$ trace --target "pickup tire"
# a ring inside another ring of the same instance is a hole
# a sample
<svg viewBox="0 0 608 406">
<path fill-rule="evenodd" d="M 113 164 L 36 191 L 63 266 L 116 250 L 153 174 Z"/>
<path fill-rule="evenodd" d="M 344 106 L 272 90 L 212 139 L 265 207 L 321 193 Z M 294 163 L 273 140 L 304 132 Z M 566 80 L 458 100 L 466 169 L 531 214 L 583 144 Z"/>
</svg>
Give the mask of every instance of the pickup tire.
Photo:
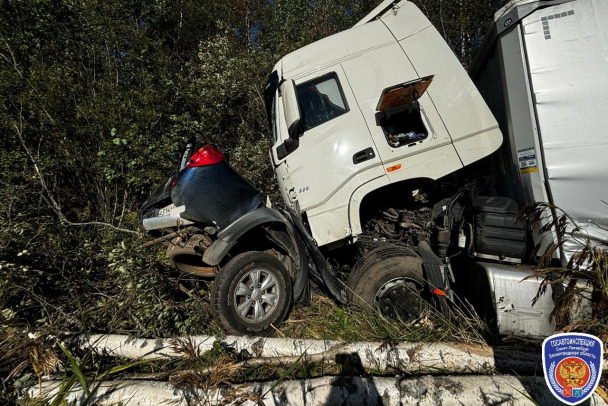
<svg viewBox="0 0 608 406">
<path fill-rule="evenodd" d="M 347 283 L 349 300 L 355 304 L 364 307 L 372 307 L 385 315 L 408 321 L 419 318 L 430 306 L 425 299 L 425 287 L 422 260 L 411 248 L 393 245 L 377 248 L 369 252 L 354 265 Z"/>
<path fill-rule="evenodd" d="M 202 234 L 195 234 L 186 240 L 182 237 L 175 237 L 169 244 L 165 253 L 173 265 L 173 266 L 182 272 L 202 277 L 211 278 L 215 277 L 215 267 L 204 266 L 201 253 L 210 245 Z"/>
<path fill-rule="evenodd" d="M 218 273 L 212 285 L 210 298 L 212 311 L 216 319 L 227 334 L 244 335 L 261 335 L 265 336 L 271 334 L 276 326 L 284 320 L 288 314 L 292 304 L 292 289 L 290 275 L 278 259 L 268 253 L 256 251 L 249 251 L 240 254 L 231 259 Z"/>
</svg>

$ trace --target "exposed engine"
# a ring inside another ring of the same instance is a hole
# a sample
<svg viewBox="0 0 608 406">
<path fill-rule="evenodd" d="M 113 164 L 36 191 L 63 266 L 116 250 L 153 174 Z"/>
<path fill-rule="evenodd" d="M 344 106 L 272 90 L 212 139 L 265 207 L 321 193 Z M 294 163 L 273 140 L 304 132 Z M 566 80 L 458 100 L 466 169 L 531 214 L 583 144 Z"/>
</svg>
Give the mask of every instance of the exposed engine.
<svg viewBox="0 0 608 406">
<path fill-rule="evenodd" d="M 433 208 L 425 207 L 414 210 L 389 208 L 370 220 L 365 225 L 365 231 L 359 240 L 363 245 L 376 242 L 396 242 L 415 247 L 422 241 L 427 241 L 440 259 L 463 253 L 480 258 L 505 262 L 520 263 L 526 254 L 527 231 L 524 223 L 517 222 L 518 205 L 513 199 L 503 197 L 478 196 L 475 186 L 467 186 L 450 198 L 446 198 L 434 204 Z"/>
<path fill-rule="evenodd" d="M 403 209 L 399 210 L 392 208 L 382 212 L 380 218 L 373 218 L 365 224 L 365 232 L 360 238 L 360 242 L 402 242 L 408 245 L 416 246 L 418 242 L 423 240 L 430 241 L 433 226 L 432 217 L 432 210 L 426 207 L 418 210 L 409 210 Z"/>
</svg>

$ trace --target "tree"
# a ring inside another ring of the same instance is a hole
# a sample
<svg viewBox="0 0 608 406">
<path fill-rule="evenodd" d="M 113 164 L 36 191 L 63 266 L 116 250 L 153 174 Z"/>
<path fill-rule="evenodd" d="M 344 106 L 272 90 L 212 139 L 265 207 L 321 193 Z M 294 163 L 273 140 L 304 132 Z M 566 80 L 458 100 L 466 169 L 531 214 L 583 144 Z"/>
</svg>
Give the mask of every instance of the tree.
<svg viewBox="0 0 608 406">
<path fill-rule="evenodd" d="M 481 46 L 494 14 L 499 8 L 506 4 L 509 0 L 459 0 L 455 1 L 433 0 L 412 0 L 425 14 L 444 38 L 465 68 L 469 68 L 473 62 L 477 51 Z"/>
</svg>

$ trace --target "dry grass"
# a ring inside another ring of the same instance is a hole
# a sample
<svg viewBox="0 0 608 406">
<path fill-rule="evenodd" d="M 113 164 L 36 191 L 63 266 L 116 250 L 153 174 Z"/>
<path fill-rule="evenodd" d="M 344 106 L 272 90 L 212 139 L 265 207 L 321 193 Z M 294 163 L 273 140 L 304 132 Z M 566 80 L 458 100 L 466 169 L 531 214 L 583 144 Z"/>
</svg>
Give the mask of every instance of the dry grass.
<svg viewBox="0 0 608 406">
<path fill-rule="evenodd" d="M 601 338 L 604 342 L 608 342 L 608 249 L 594 243 L 585 230 L 570 216 L 557 207 L 546 203 L 535 203 L 524 208 L 520 214 L 520 219 L 529 222 L 531 228 L 551 239 L 554 235 L 558 239 L 550 243 L 544 252 L 540 253 L 538 269 L 531 277 L 542 277 L 543 281 L 535 299 L 536 301 L 549 288 L 560 284 L 565 286 L 564 291 L 557 299 L 555 307 L 550 316 L 564 331 L 577 331 L 591 333 Z M 563 247 L 567 240 L 575 241 L 580 248 L 571 257 L 566 267 L 551 267 L 552 260 Z M 592 311 L 591 317 L 576 320 L 572 317 L 580 307 L 584 300 L 591 301 Z M 540 243 L 536 247 L 535 253 L 539 253 Z"/>
<path fill-rule="evenodd" d="M 10 380 L 22 374 L 27 367 L 31 366 L 40 383 L 41 377 L 56 372 L 62 364 L 58 355 L 54 347 L 55 340 L 50 340 L 45 336 L 38 336 L 21 329 L 15 328 L 1 329 L 0 338 L 0 362 L 11 362 L 10 371 L 5 379 Z"/>
<path fill-rule="evenodd" d="M 289 319 L 279 328 L 285 336 L 301 338 L 352 341 L 385 341 L 389 342 L 408 341 L 452 341 L 474 343 L 485 343 L 484 336 L 488 330 L 487 325 L 472 312 L 468 316 L 457 306 L 452 310 L 453 314 L 445 316 L 433 309 L 428 309 L 422 317 L 413 322 L 391 319 L 383 316 L 373 309 L 353 306 L 339 307 L 332 301 L 324 296 L 313 294 L 309 306 L 298 306 L 294 308 Z"/>
<path fill-rule="evenodd" d="M 247 371 L 239 361 L 240 355 L 233 352 L 217 343 L 212 350 L 202 353 L 199 348 L 191 338 L 174 338 L 171 342 L 172 349 L 184 356 L 185 361 L 179 370 L 170 375 L 170 381 L 176 384 L 187 388 L 194 395 L 189 404 L 196 405 L 206 405 L 215 404 L 215 400 L 204 397 L 199 397 L 198 394 L 211 394 L 218 391 L 225 385 L 229 385 L 235 382 L 243 381 L 247 375 Z M 246 401 L 258 403 L 262 400 L 257 394 L 236 389 L 229 392 L 222 392 L 223 404 L 240 404 Z M 191 391 L 192 388 L 199 391 Z"/>
</svg>

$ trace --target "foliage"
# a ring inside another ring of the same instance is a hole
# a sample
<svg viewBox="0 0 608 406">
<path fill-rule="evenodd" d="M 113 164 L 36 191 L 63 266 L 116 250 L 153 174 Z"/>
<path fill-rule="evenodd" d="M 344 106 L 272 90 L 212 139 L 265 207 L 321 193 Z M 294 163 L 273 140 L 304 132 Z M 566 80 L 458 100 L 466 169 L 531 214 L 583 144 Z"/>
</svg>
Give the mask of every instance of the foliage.
<svg viewBox="0 0 608 406">
<path fill-rule="evenodd" d="M 420 0 L 412 0 L 426 15 L 446 41 L 466 69 L 471 67 L 493 19 L 494 13 L 507 3 L 507 0 L 458 0 L 454 1 Z"/>
<path fill-rule="evenodd" d="M 326 297 L 314 294 L 309 305 L 296 307 L 292 312 L 290 317 L 281 328 L 281 332 L 288 337 L 315 339 L 350 341 L 374 341 L 397 342 L 403 341 L 422 342 L 432 342 L 446 340 L 454 342 L 477 343 L 484 343 L 490 338 L 488 326 L 473 312 L 464 312 L 465 305 L 461 303 L 454 307 L 453 313 L 446 317 L 438 311 L 430 308 L 416 321 L 406 321 L 384 317 L 372 308 L 362 308 L 353 306 L 339 307 Z"/>
<path fill-rule="evenodd" d="M 131 362 L 127 364 L 115 366 L 102 372 L 95 371 L 95 375 L 91 380 L 87 379 L 85 367 L 88 363 L 88 354 L 82 360 L 78 360 L 63 344 L 57 343 L 60 348 L 67 358 L 69 362 L 72 372 L 70 378 L 64 379 L 60 386 L 57 394 L 50 403 L 50 406 L 58 406 L 65 403 L 68 395 L 77 380 L 86 397 L 78 403 L 86 406 L 93 403 L 99 388 L 107 377 L 124 371 L 139 365 L 154 361 L 150 359 L 144 359 Z"/>
<path fill-rule="evenodd" d="M 543 281 L 534 300 L 535 301 L 550 288 L 556 297 L 556 306 L 549 316 L 564 330 L 586 331 L 599 337 L 605 342 L 608 338 L 608 249 L 603 245 L 593 240 L 587 231 L 583 228 L 570 216 L 557 207 L 547 203 L 534 203 L 523 208 L 519 218 L 527 220 L 533 229 L 550 240 L 548 244 L 542 240 L 536 245 L 536 250 L 543 249 L 537 270 L 530 278 L 541 277 Z M 555 254 L 563 250 L 569 258 L 565 267 L 553 266 Z M 591 303 L 592 314 L 582 314 L 577 317 L 576 312 L 580 310 L 583 300 Z"/>
</svg>

